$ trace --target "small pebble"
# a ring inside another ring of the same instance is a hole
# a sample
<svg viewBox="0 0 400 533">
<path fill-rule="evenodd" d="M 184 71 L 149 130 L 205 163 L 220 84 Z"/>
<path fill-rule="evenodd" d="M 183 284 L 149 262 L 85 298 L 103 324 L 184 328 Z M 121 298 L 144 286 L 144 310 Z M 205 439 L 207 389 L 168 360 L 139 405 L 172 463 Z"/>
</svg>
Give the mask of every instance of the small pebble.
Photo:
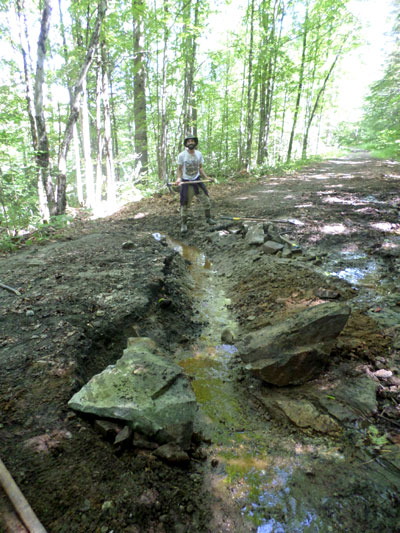
<svg viewBox="0 0 400 533">
<path fill-rule="evenodd" d="M 114 505 L 112 501 L 105 501 L 102 506 L 102 510 L 105 511 L 106 511 L 113 508 Z"/>
</svg>

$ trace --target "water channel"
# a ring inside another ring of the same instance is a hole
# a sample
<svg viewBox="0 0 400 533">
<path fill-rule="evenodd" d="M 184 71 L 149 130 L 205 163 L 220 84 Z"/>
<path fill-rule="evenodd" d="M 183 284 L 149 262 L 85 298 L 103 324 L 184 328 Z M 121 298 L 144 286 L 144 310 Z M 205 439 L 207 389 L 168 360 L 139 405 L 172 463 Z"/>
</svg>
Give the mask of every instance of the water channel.
<svg viewBox="0 0 400 533">
<path fill-rule="evenodd" d="M 241 390 L 232 375 L 232 361 L 238 357 L 235 345 L 221 343 L 221 332 L 228 330 L 235 336 L 237 327 L 228 310 L 229 299 L 219 284 L 211 263 L 200 250 L 166 237 L 167 244 L 180 253 L 188 263 L 193 281 L 193 292 L 196 302 L 199 320 L 205 325 L 201 335 L 190 349 L 181 349 L 176 354 L 176 359 L 190 377 L 197 400 L 212 433 L 212 455 L 218 462 L 211 484 L 218 498 L 232 499 L 241 508 L 243 515 L 253 523 L 256 533 L 273 533 L 359 531 L 354 525 L 366 519 L 366 512 L 376 513 L 370 503 L 370 497 L 378 507 L 386 505 L 392 494 L 385 484 L 383 473 L 375 471 L 371 473 L 366 465 L 355 460 L 350 446 L 323 436 L 303 435 L 272 422 L 248 400 L 251 391 Z M 383 485 L 379 489 L 380 497 L 376 499 L 374 482 L 381 478 Z M 376 270 L 368 267 L 365 275 Z M 359 495 L 360 484 L 364 484 L 361 492 L 365 497 Z"/>
</svg>

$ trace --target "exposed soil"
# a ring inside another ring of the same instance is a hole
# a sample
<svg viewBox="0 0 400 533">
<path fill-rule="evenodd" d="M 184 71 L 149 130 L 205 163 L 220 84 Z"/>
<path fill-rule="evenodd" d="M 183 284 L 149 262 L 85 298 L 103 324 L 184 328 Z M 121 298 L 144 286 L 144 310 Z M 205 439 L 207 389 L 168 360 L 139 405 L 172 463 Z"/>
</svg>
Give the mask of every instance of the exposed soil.
<svg viewBox="0 0 400 533">
<path fill-rule="evenodd" d="M 332 159 L 286 175 L 209 186 L 218 227 L 208 227 L 197 204 L 193 206 L 188 235 L 181 237 L 177 195 L 165 194 L 130 205 L 109 218 L 93 221 L 78 220 L 61 232 L 2 257 L 0 264 L 0 282 L 19 290 L 20 296 L 0 288 L 0 456 L 48 532 L 205 532 L 256 531 L 258 526 L 241 515 L 238 494 L 221 494 L 213 484 L 214 472 L 223 470 L 215 436 L 211 440 L 198 438 L 190 467 L 169 466 L 144 449 L 116 447 L 96 431 L 92 420 L 79 417 L 67 408 L 67 402 L 89 379 L 119 358 L 130 336 L 147 336 L 155 340 L 167 357 L 174 359 L 176 352 L 191 352 L 205 325 L 196 307 L 187 261 L 165 241 L 153 237 L 157 232 L 200 249 L 211 260 L 216 281 L 230 299 L 230 310 L 239 327 L 238 335 L 272 324 L 304 308 L 331 298 L 352 303 L 352 316 L 340 336 L 328 371 L 345 381 L 356 367 L 368 373 L 385 368 L 398 378 L 400 341 L 400 288 L 397 281 L 400 264 L 400 164 L 375 160 L 360 151 L 342 159 Z M 363 449 L 357 459 L 389 469 L 391 477 L 385 502 L 375 497 L 383 516 L 358 516 L 345 522 L 342 531 L 399 531 L 399 466 Z M 300 246 L 304 254 L 284 258 L 266 255 L 245 243 L 241 223 L 218 218 L 222 215 L 272 220 L 281 234 Z M 270 423 L 278 440 L 283 431 L 309 446 L 314 436 L 284 422 L 271 421 L 249 389 L 263 390 L 263 386 L 244 372 L 237 357 L 231 360 L 232 382 L 238 398 L 257 425 Z M 380 383 L 379 410 L 369 422 L 389 437 L 394 458 L 400 442 L 399 386 Z M 0 531 L 13 531 L 7 500 L 0 491 L 0 510 L 4 511 Z M 295 529 L 258 529 L 262 531 L 334 531 L 330 528 L 310 529 L 304 524 Z M 346 277 L 367 270 L 373 262 L 373 270 L 353 284 Z M 304 475 L 303 490 L 307 492 L 315 474 Z M 369 485 L 365 499 L 369 506 L 375 495 Z M 236 421 L 227 431 L 238 431 L 242 421 Z"/>
</svg>

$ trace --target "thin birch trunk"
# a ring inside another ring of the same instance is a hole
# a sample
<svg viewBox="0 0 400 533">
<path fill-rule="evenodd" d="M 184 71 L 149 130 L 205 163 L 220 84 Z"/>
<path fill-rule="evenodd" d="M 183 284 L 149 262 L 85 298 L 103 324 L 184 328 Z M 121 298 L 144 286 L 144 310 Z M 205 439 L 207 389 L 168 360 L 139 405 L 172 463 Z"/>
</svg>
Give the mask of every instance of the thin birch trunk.
<svg viewBox="0 0 400 533">
<path fill-rule="evenodd" d="M 75 157 L 76 188 L 76 192 L 79 206 L 83 206 L 84 202 L 83 188 L 81 168 L 80 153 L 80 142 L 78 130 L 76 122 L 73 127 L 73 141 Z M 62 37 L 64 61 L 67 67 L 69 60 L 69 55 L 67 43 L 65 33 L 65 28 L 63 18 L 62 6 L 61 4 L 62 0 L 58 0 L 59 7 L 60 27 Z M 69 76 L 67 80 L 68 90 L 71 103 L 73 101 L 73 95 Z"/>
<path fill-rule="evenodd" d="M 83 206 L 84 203 L 83 188 L 80 157 L 80 143 L 77 125 L 75 124 L 73 128 L 73 138 L 75 158 L 76 183 L 77 198 L 79 206 Z"/>
<path fill-rule="evenodd" d="M 162 64 L 162 73 L 161 96 L 161 121 L 160 142 L 159 159 L 160 157 L 159 175 L 162 182 L 167 181 L 167 117 L 166 115 L 167 111 L 166 107 L 167 103 L 167 59 L 168 41 L 169 33 L 168 29 L 165 29 L 164 36 L 164 42 Z"/>
<path fill-rule="evenodd" d="M 114 97 L 113 86 L 111 78 L 110 80 L 110 88 L 111 110 L 112 121 L 113 143 L 113 151 L 115 155 L 116 165 L 115 164 L 116 172 L 116 180 L 120 182 L 121 176 L 121 170 L 119 160 L 119 152 L 118 133 L 118 129 L 116 117 Z"/>
<path fill-rule="evenodd" d="M 139 156 L 139 160 L 141 164 L 140 172 L 147 172 L 148 168 L 148 145 L 147 122 L 146 99 L 146 75 L 144 57 L 144 45 L 143 16 L 139 15 L 136 19 L 134 25 L 133 42 L 134 85 L 134 104 L 135 142 L 135 151 Z M 132 7 L 138 7 L 137 12 L 143 12 L 145 7 L 144 0 L 132 0 Z"/>
<path fill-rule="evenodd" d="M 101 107 L 102 93 L 103 89 L 102 84 L 102 74 L 101 59 L 98 53 L 96 80 L 96 140 L 97 144 L 96 167 L 95 201 L 95 205 L 99 205 L 102 199 L 103 179 L 102 163 L 103 151 L 102 117 Z"/>
<path fill-rule="evenodd" d="M 306 126 L 305 133 L 303 139 L 302 154 L 302 158 L 305 159 L 307 155 L 307 150 L 309 133 L 311 126 L 313 120 L 319 104 L 320 100 L 324 93 L 329 79 L 340 56 L 343 47 L 341 47 L 325 77 L 322 85 L 318 92 L 317 96 L 308 121 Z"/>
<path fill-rule="evenodd" d="M 23 62 L 25 89 L 25 96 L 30 127 L 32 145 L 36 158 L 38 147 L 38 137 L 34 112 L 31 74 L 32 70 L 27 21 L 24 12 L 24 5 L 21 0 L 17 0 L 16 5 L 17 10 L 18 28 L 19 37 Z M 36 181 L 37 185 L 38 197 L 39 211 L 43 220 L 49 220 L 50 216 L 46 194 L 44 188 L 40 170 L 38 165 L 36 165 L 36 172 L 37 176 Z"/>
<path fill-rule="evenodd" d="M 43 7 L 40 31 L 37 50 L 37 60 L 34 91 L 34 107 L 37 141 L 36 161 L 39 168 L 41 179 L 46 196 L 50 216 L 57 215 L 57 208 L 55 192 L 50 173 L 50 152 L 45 120 L 43 102 L 43 87 L 45 79 L 44 72 L 44 66 L 50 23 L 51 6 L 48 0 L 44 0 Z"/>
<path fill-rule="evenodd" d="M 245 158 L 246 170 L 250 171 L 252 145 L 253 129 L 254 122 L 252 111 L 252 103 L 253 61 L 253 56 L 254 52 L 253 48 L 254 38 L 254 0 L 250 0 L 250 37 L 248 61 L 247 97 L 247 120 L 246 124 L 247 132 L 246 149 Z"/>
<path fill-rule="evenodd" d="M 84 160 L 86 192 L 86 204 L 89 208 L 93 208 L 95 204 L 95 194 L 94 175 L 91 151 L 90 131 L 90 127 L 87 95 L 86 80 L 83 80 L 82 89 L 83 93 L 82 106 L 82 143 Z"/>
<path fill-rule="evenodd" d="M 292 154 L 294 137 L 300 108 L 300 102 L 302 94 L 305 66 L 307 44 L 308 28 L 308 0 L 306 6 L 306 10 L 304 24 L 303 40 L 302 49 L 302 54 L 299 77 L 299 81 L 298 85 L 296 101 L 295 105 L 295 109 L 290 137 L 288 148 L 286 161 L 289 162 Z"/>
<path fill-rule="evenodd" d="M 107 183 L 107 201 L 111 204 L 115 204 L 116 200 L 116 196 L 115 173 L 113 153 L 112 138 L 111 115 L 109 92 L 109 83 L 107 67 L 107 59 L 105 43 L 104 41 L 101 48 L 102 70 L 102 91 L 103 103 L 104 125 L 104 147 L 106 163 Z"/>
<path fill-rule="evenodd" d="M 79 116 L 79 103 L 81 94 L 86 81 L 87 73 L 92 63 L 94 55 L 98 45 L 102 23 L 104 19 L 107 5 L 106 0 L 99 0 L 96 20 L 87 50 L 85 59 L 81 67 L 78 78 L 73 90 L 73 96 L 70 108 L 70 113 L 65 130 L 62 144 L 60 148 L 58 163 L 57 198 L 57 211 L 59 215 L 65 212 L 66 204 L 66 160 L 69 147 L 73 134 L 73 127 L 76 123 Z M 93 174 L 92 176 L 92 188 L 93 186 Z M 84 93 L 86 96 L 86 89 Z M 94 192 L 92 189 L 92 196 Z"/>
</svg>

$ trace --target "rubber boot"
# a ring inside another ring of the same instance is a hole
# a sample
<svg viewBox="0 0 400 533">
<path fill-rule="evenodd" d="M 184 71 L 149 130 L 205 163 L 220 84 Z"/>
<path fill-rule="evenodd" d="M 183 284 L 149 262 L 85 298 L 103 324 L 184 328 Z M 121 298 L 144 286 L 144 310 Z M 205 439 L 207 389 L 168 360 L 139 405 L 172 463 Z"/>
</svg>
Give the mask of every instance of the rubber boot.
<svg viewBox="0 0 400 533">
<path fill-rule="evenodd" d="M 183 216 L 181 218 L 181 234 L 183 234 L 187 233 L 188 229 L 187 224 L 187 217 Z"/>
<path fill-rule="evenodd" d="M 209 225 L 215 225 L 216 223 L 216 221 L 211 218 L 211 212 L 208 208 L 206 211 L 205 209 L 205 216 L 206 220 Z"/>
</svg>

